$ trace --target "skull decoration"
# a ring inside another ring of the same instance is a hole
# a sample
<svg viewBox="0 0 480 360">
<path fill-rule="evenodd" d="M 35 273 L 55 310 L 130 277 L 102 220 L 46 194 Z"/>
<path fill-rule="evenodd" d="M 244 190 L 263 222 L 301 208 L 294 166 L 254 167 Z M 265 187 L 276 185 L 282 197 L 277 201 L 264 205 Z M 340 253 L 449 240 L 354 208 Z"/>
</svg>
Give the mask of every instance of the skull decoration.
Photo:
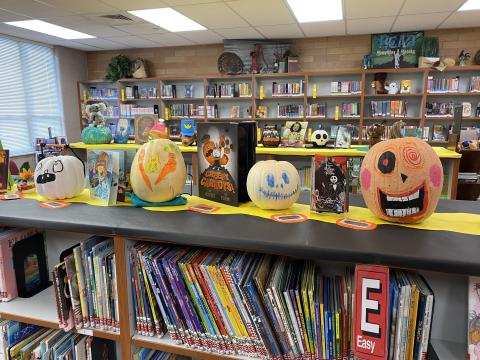
<svg viewBox="0 0 480 360">
<path fill-rule="evenodd" d="M 85 176 L 83 163 L 75 157 L 71 156 L 58 156 L 56 157 L 48 157 L 40 161 L 36 166 L 34 175 L 35 183 L 38 194 L 49 199 L 58 199 L 71 198 L 77 196 L 84 190 L 85 184 Z"/>
<path fill-rule="evenodd" d="M 257 162 L 250 170 L 247 179 L 247 191 L 249 196 L 255 205 L 263 209 L 270 209 L 277 210 L 286 209 L 296 202 L 300 194 L 300 181 L 297 169 L 290 162 L 282 161 L 269 160 Z"/>
<path fill-rule="evenodd" d="M 363 197 L 368 208 L 377 216 L 388 221 L 403 223 L 417 223 L 422 221 L 433 213 L 439 200 L 443 184 L 443 169 L 440 159 L 430 145 L 418 138 L 409 137 L 383 141 L 373 146 L 366 155 L 363 161 L 360 174 L 361 185 Z"/>
<path fill-rule="evenodd" d="M 319 129 L 321 130 L 316 130 L 312 133 L 311 137 L 311 141 L 315 147 L 325 147 L 329 140 L 329 135 L 326 130 Z"/>
<path fill-rule="evenodd" d="M 171 141 L 166 139 L 156 139 L 145 143 L 137 152 L 132 163 L 130 178 L 132 188 L 137 197 L 145 201 L 152 202 L 163 202 L 171 200 L 183 192 L 186 179 L 186 169 L 183 157 L 177 145 Z"/>
</svg>

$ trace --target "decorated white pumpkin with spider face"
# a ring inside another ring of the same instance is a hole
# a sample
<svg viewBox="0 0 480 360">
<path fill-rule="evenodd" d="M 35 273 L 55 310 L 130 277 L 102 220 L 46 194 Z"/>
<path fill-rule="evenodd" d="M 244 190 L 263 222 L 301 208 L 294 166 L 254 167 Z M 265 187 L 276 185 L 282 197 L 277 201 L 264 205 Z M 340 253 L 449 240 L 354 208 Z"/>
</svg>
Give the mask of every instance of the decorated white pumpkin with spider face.
<svg viewBox="0 0 480 360">
<path fill-rule="evenodd" d="M 284 161 L 267 160 L 257 162 L 250 170 L 247 179 L 247 191 L 250 198 L 257 207 L 264 209 L 268 209 L 277 210 L 286 209 L 296 202 L 300 194 L 300 179 L 297 169 L 291 163 Z"/>
<path fill-rule="evenodd" d="M 73 156 L 57 156 L 55 157 L 48 157 L 40 161 L 36 166 L 34 176 L 36 188 L 38 194 L 52 200 L 70 198 L 77 196 L 84 190 L 85 184 L 84 164 L 77 158 Z"/>
</svg>

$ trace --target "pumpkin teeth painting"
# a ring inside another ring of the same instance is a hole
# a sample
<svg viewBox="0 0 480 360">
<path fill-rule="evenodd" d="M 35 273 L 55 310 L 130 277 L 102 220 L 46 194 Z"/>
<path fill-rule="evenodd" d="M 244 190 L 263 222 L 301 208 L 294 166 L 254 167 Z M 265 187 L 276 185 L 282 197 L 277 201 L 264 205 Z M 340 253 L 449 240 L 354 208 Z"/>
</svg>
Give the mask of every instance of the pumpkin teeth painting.
<svg viewBox="0 0 480 360">
<path fill-rule="evenodd" d="M 442 164 L 432 147 L 422 140 L 412 137 L 406 137 L 379 142 L 368 151 L 363 161 L 360 173 L 360 180 L 363 197 L 368 208 L 378 217 L 391 222 L 408 223 L 417 223 L 422 221 L 434 212 L 440 196 L 443 184 L 443 171 Z"/>
<path fill-rule="evenodd" d="M 248 195 L 255 205 L 262 209 L 280 210 L 289 208 L 297 201 L 300 194 L 300 178 L 297 169 L 291 163 L 284 161 L 267 160 L 258 162 L 250 169 L 247 179 L 247 187 Z"/>
</svg>

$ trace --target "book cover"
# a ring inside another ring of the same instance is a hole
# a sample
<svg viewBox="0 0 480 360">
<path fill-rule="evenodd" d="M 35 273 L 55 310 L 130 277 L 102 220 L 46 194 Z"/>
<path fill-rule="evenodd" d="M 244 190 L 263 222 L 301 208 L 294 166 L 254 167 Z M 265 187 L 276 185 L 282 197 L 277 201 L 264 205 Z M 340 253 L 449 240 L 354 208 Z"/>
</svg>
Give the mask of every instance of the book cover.
<svg viewBox="0 0 480 360">
<path fill-rule="evenodd" d="M 68 286 L 70 294 L 71 304 L 72 302 L 73 315 L 74 323 L 76 328 L 82 328 L 83 324 L 82 312 L 80 300 L 80 293 L 78 285 L 77 273 L 75 265 L 75 259 L 73 254 L 65 257 L 66 273 L 68 282 Z"/>
<path fill-rule="evenodd" d="M 307 132 L 308 122 L 306 121 L 286 121 L 285 125 L 283 129 L 281 140 L 281 147 L 304 147 L 305 138 L 306 130 Z"/>
<path fill-rule="evenodd" d="M 347 126 L 339 126 L 338 129 L 335 139 L 335 148 L 350 148 L 351 144 L 352 135 L 352 131 L 351 127 Z"/>
<path fill-rule="evenodd" d="M 468 353 L 470 360 L 480 360 L 480 277 L 469 276 L 468 297 Z"/>
<path fill-rule="evenodd" d="M 101 200 L 106 205 L 112 205 L 116 203 L 117 198 L 119 175 L 119 155 L 117 151 L 88 150 L 87 155 L 87 159 L 88 177 L 91 197 Z"/>
<path fill-rule="evenodd" d="M 211 200 L 237 206 L 238 202 L 238 126 L 232 123 L 210 124 L 199 123 L 198 126 L 198 136 L 199 142 L 198 146 L 199 190 L 199 196 Z"/>
<path fill-rule="evenodd" d="M 312 172 L 313 176 L 310 205 L 311 210 L 322 212 L 330 212 L 343 213 L 348 211 L 349 202 L 348 200 L 349 188 L 348 161 L 346 157 L 329 157 L 317 155 L 312 160 Z"/>
<path fill-rule="evenodd" d="M 66 331 L 69 331 L 75 327 L 71 299 L 71 297 L 68 286 L 68 278 L 66 272 L 66 266 L 64 261 L 56 266 L 52 272 L 52 276 L 56 278 L 56 289 L 59 302 L 57 305 L 60 309 L 61 317 L 60 321 L 62 322 L 59 325 Z"/>
<path fill-rule="evenodd" d="M 1 149 L 0 150 L 0 193 L 6 193 L 8 190 L 9 167 L 9 150 Z"/>
<path fill-rule="evenodd" d="M 157 124 L 158 120 L 158 115 L 154 114 L 142 114 L 140 115 L 136 115 L 134 121 L 134 126 L 135 142 L 138 144 L 143 144 L 148 142 L 150 130 Z"/>
</svg>

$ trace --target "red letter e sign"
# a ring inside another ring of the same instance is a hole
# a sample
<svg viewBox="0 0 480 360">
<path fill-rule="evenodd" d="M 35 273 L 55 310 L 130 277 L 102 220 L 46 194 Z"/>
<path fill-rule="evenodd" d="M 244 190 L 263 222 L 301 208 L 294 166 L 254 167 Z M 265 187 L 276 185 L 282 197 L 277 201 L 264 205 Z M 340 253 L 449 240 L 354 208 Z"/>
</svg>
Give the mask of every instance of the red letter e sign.
<svg viewBox="0 0 480 360">
<path fill-rule="evenodd" d="M 374 360 L 387 359 L 387 353 L 388 323 L 389 271 L 388 267 L 369 265 L 357 265 L 355 270 L 356 292 L 355 290 L 354 352 L 355 356 L 365 360 L 376 359 Z"/>
</svg>

